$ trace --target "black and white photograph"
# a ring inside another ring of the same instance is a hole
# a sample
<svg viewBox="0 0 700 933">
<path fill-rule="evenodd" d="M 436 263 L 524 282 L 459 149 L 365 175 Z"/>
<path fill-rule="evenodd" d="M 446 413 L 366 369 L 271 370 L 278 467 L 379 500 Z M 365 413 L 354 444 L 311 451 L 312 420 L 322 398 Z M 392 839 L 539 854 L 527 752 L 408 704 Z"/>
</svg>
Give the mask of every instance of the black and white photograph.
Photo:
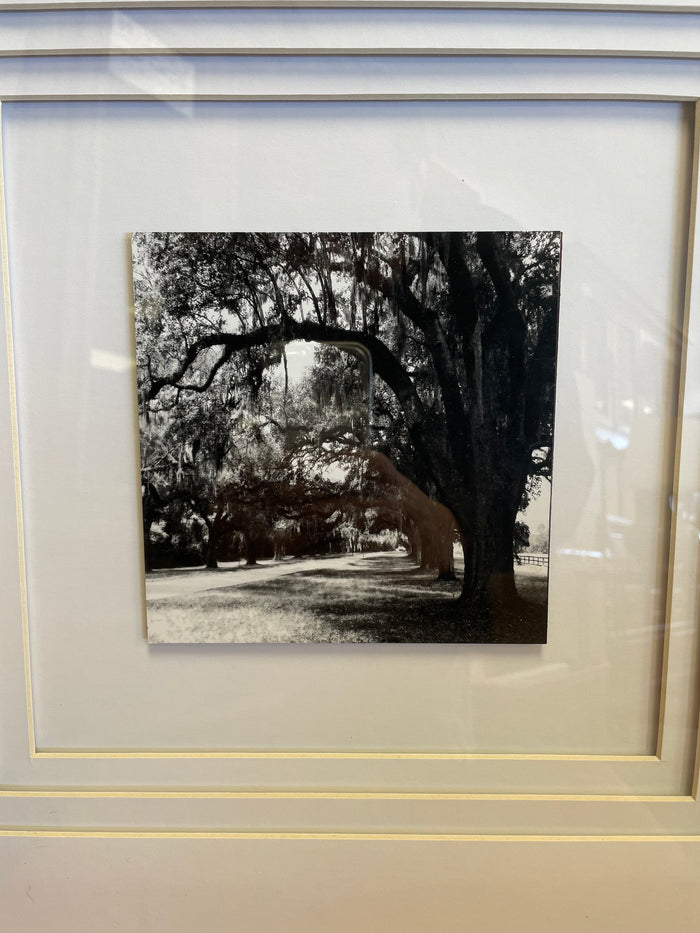
<svg viewBox="0 0 700 933">
<path fill-rule="evenodd" d="M 147 630 L 150 643 L 546 643 L 556 360 L 562 238 L 559 232 L 486 232 L 410 233 L 133 233 L 132 248 Z"/>
</svg>

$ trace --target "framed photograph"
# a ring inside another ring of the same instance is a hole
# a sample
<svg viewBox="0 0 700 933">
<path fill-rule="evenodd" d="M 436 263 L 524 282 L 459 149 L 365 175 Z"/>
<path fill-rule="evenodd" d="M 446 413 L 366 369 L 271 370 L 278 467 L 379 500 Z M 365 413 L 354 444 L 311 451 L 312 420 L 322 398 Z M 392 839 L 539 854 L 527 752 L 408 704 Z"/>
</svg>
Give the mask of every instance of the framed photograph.
<svg viewBox="0 0 700 933">
<path fill-rule="evenodd" d="M 439 915 L 444 930 L 519 928 L 583 928 L 694 929 L 700 919 L 698 773 L 698 463 L 700 459 L 696 212 L 700 83 L 695 10 L 466 7 L 128 6 L 0 9 L 3 303 L 6 324 L 0 387 L 1 592 L 0 813 L 0 895 L 11 929 L 91 928 L 97 896 L 104 918 L 130 929 L 229 929 L 232 915 L 244 929 L 424 929 Z"/>
<path fill-rule="evenodd" d="M 557 233 L 479 233 L 221 234 L 136 234 L 132 241 L 148 636 L 150 642 L 545 642 L 550 497 L 561 238 Z"/>
</svg>

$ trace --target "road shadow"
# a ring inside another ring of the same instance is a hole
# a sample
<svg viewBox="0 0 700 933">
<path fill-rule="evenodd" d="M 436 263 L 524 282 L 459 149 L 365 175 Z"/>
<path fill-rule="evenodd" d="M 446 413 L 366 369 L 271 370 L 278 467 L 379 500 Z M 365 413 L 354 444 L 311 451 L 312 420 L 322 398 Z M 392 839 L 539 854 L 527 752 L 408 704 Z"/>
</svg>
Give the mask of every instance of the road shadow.
<svg viewBox="0 0 700 933">
<path fill-rule="evenodd" d="M 273 579 L 252 581 L 241 586 L 250 599 L 259 599 L 261 603 L 284 599 L 289 606 L 301 607 L 319 623 L 330 628 L 329 638 L 334 641 L 389 643 L 506 643 L 541 644 L 546 642 L 546 607 L 523 599 L 503 610 L 493 619 L 467 619 L 459 600 L 461 581 L 436 581 L 434 573 L 419 570 L 403 555 L 364 555 L 361 568 L 355 569 L 328 566 Z"/>
</svg>

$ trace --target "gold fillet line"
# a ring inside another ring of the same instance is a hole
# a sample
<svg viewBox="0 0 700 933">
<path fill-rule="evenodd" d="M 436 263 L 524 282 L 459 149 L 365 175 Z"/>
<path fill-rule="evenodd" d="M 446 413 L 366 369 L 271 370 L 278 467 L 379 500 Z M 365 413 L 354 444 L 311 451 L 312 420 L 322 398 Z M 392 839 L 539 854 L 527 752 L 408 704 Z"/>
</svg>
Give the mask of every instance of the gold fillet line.
<svg viewBox="0 0 700 933">
<path fill-rule="evenodd" d="M 551 842 L 592 842 L 596 843 L 613 842 L 627 843 L 652 842 L 700 843 L 700 835 L 567 834 L 508 834 L 438 833 L 325 832 L 245 831 L 121 830 L 117 829 L 81 830 L 60 830 L 24 827 L 0 828 L 0 837 L 103 839 L 116 838 L 127 839 L 196 840 L 289 840 L 346 841 L 493 842 L 528 842 L 532 843 Z"/>
<path fill-rule="evenodd" d="M 187 791 L 141 790 L 79 790 L 6 788 L 0 790 L 0 798 L 123 799 L 193 799 L 278 800 L 321 800 L 472 801 L 508 801 L 535 802 L 540 801 L 563 802 L 639 803 L 694 803 L 694 797 L 681 795 L 652 795 L 514 793 L 408 792 L 298 791 Z"/>
<path fill-rule="evenodd" d="M 576 755 L 536 753 L 411 753 L 393 752 L 257 751 L 204 751 L 200 752 L 184 751 L 69 751 L 57 750 L 53 751 L 35 751 L 31 757 L 39 759 L 141 759 L 145 760 L 172 759 L 190 759 L 195 760 L 218 759 L 299 759 L 322 760 L 429 760 L 562 761 L 661 763 L 657 755 Z"/>
<path fill-rule="evenodd" d="M 684 345 L 688 344 L 688 333 L 690 322 L 692 295 L 693 250 L 697 227 L 697 215 L 699 190 L 700 158 L 700 100 L 695 104 L 694 125 L 694 154 L 692 188 L 692 208 L 695 222 L 691 226 L 689 237 L 693 242 L 689 245 L 686 293 L 686 304 L 684 320 Z M 691 793 L 693 797 L 697 799 L 700 776 L 700 721 L 696 725 L 696 742 Z M 682 377 L 684 380 L 687 364 L 687 350 L 682 361 Z M 657 749 L 660 755 L 660 743 Z M 672 584 L 669 580 L 669 589 Z"/>
<path fill-rule="evenodd" d="M 568 58 L 651 59 L 692 61 L 700 58 L 700 49 L 650 48 L 619 48 L 595 46 L 578 47 L 568 46 L 431 46 L 405 46 L 407 47 L 359 46 L 348 47 L 336 46 L 274 46 L 266 47 L 262 46 L 146 47 L 99 47 L 95 46 L 54 48 L 0 48 L 0 59 L 74 58 L 135 57 L 163 58 L 168 57 L 263 57 L 272 58 L 309 57 L 324 58 L 339 57 L 380 58 L 384 57 L 427 58 Z"/>
<path fill-rule="evenodd" d="M 3 294 L 5 309 L 5 324 L 7 348 L 11 423 L 15 493 L 22 633 L 25 692 L 30 757 L 36 751 L 31 677 L 26 567 L 19 445 L 19 428 L 12 325 L 8 241 L 3 156 L 3 144 L 2 105 L 0 101 L 0 246 L 2 266 Z"/>
<path fill-rule="evenodd" d="M 333 9 L 345 9 L 492 10 L 554 12 L 563 10 L 573 12 L 603 12 L 661 14 L 685 14 L 697 12 L 700 8 L 697 3 L 676 2 L 667 5 L 657 2 L 648 4 L 635 2 L 596 0 L 556 0 L 552 3 L 545 0 L 452 0 L 306 0 L 302 3 L 297 0 L 207 0 L 198 6 L 213 9 L 249 9 L 255 7 L 266 9 L 284 9 L 304 7 L 316 10 Z M 50 12 L 57 9 L 80 10 L 144 9 L 151 10 L 178 8 L 194 9 L 196 4 L 189 0 L 169 0 L 162 2 L 155 0 L 66 0 L 60 3 L 49 0 L 31 0 L 27 2 L 10 1 L 0 3 L 0 11 L 12 12 L 17 11 Z"/>
<path fill-rule="evenodd" d="M 522 92 L 512 91 L 486 92 L 409 92 L 375 93 L 342 92 L 325 94 L 308 92 L 298 93 L 150 93 L 136 92 L 75 94 L 57 93 L 19 93 L 2 95 L 2 101 L 27 103 L 92 102 L 257 102 L 283 103 L 288 102 L 403 102 L 478 101 L 609 101 L 633 102 L 694 103 L 699 99 L 697 94 L 686 95 L 643 92 L 618 93 L 614 92 Z"/>
</svg>

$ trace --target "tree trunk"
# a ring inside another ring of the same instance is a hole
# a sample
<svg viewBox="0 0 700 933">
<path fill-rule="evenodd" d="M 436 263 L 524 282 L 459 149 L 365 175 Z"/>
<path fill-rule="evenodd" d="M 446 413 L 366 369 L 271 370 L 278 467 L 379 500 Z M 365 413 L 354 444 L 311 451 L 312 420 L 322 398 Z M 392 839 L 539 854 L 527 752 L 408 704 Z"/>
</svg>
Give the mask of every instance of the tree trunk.
<svg viewBox="0 0 700 933">
<path fill-rule="evenodd" d="M 221 510 L 218 508 L 212 521 L 203 515 L 208 533 L 206 556 L 206 567 L 210 569 L 218 569 L 218 557 L 221 540 L 222 526 L 222 517 Z"/>
<path fill-rule="evenodd" d="M 150 536 L 150 531 L 153 521 L 151 518 L 144 515 L 143 528 L 144 556 L 145 572 L 148 573 L 152 570 L 152 546 Z"/>
<path fill-rule="evenodd" d="M 246 566 L 253 566 L 257 564 L 257 542 L 254 536 L 250 534 L 245 536 L 246 546 Z"/>
<path fill-rule="evenodd" d="M 405 514 L 404 519 L 403 531 L 408 542 L 408 555 L 416 565 L 420 565 L 422 557 L 422 549 L 420 531 L 418 526 L 414 520 L 409 516 Z"/>
<path fill-rule="evenodd" d="M 207 522 L 208 536 L 206 555 L 206 567 L 210 569 L 218 569 L 218 529 L 216 519 L 212 522 Z"/>
<path fill-rule="evenodd" d="M 447 508 L 439 503 L 426 499 L 419 521 L 420 535 L 422 546 L 420 565 L 421 569 L 437 571 L 437 580 L 451 581 L 455 579 L 453 550 L 456 525 L 453 515 Z"/>
<path fill-rule="evenodd" d="M 519 502 L 518 487 L 494 481 L 488 490 L 482 490 L 470 510 L 471 528 L 466 518 L 462 526 L 465 567 L 464 578 L 459 603 L 463 609 L 465 618 L 477 635 L 487 641 L 493 640 L 496 633 L 503 623 L 517 618 L 523 604 L 517 593 L 513 568 L 513 545 L 517 506 Z"/>
<path fill-rule="evenodd" d="M 452 581 L 456 580 L 454 564 L 454 545 L 456 526 L 453 515 L 442 508 L 436 516 L 436 521 L 434 529 L 434 543 L 435 549 L 434 566 L 437 571 L 437 580 L 444 581 Z"/>
</svg>

